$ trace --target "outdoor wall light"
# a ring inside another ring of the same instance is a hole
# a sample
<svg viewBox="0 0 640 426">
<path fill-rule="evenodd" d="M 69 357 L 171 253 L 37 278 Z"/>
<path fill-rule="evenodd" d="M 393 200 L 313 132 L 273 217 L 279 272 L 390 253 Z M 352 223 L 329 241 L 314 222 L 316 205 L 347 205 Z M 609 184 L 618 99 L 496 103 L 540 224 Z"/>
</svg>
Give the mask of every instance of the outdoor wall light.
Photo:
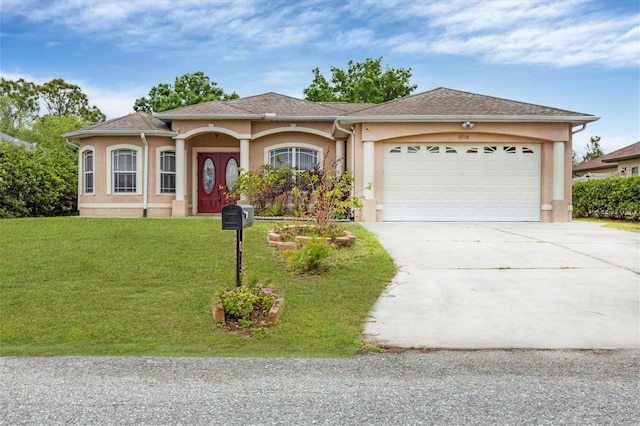
<svg viewBox="0 0 640 426">
<path fill-rule="evenodd" d="M 467 122 L 463 122 L 461 127 L 464 128 L 472 128 L 474 127 L 474 123 L 469 121 L 465 121 Z"/>
</svg>

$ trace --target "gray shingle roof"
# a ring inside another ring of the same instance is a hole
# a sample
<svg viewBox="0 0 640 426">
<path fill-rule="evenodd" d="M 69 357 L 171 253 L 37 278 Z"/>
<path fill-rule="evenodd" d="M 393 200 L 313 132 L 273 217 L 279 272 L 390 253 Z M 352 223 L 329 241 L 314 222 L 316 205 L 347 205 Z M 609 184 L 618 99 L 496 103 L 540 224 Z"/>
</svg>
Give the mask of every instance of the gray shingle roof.
<svg viewBox="0 0 640 426">
<path fill-rule="evenodd" d="M 361 103 L 357 104 L 338 102 L 314 102 L 295 98 L 273 92 L 226 101 L 212 101 L 161 112 L 152 117 L 145 113 L 138 112 L 63 135 L 76 138 L 99 134 L 130 134 L 142 132 L 171 135 L 175 134 L 167 123 L 175 119 L 263 119 L 274 120 L 285 119 L 311 121 L 333 121 L 338 118 L 341 122 L 390 121 L 426 121 L 476 119 L 515 121 L 566 121 L 574 123 L 584 123 L 599 119 L 592 115 L 504 99 L 443 88 L 438 88 L 433 90 L 378 104 Z"/>
<path fill-rule="evenodd" d="M 164 111 L 155 115 L 164 120 L 185 117 L 199 117 L 205 115 L 221 115 L 226 117 L 236 115 L 240 118 L 253 115 L 261 117 L 265 114 L 276 114 L 276 116 L 293 117 L 325 117 L 329 120 L 345 113 L 345 109 L 337 108 L 329 105 L 303 100 L 280 94 L 271 92 L 263 94 L 225 101 L 214 101 Z"/>
<path fill-rule="evenodd" d="M 143 132 L 150 134 L 162 135 L 166 134 L 167 136 L 175 134 L 165 122 L 144 112 L 136 112 L 125 116 L 99 123 L 71 132 L 62 135 L 63 137 L 70 138 L 84 137 L 101 134 L 138 134 Z"/>
<path fill-rule="evenodd" d="M 636 158 L 640 158 L 640 141 L 615 151 L 611 153 L 606 156 L 607 158 L 602 161 L 606 162 L 613 162 Z"/>
<path fill-rule="evenodd" d="M 579 116 L 590 117 L 590 115 L 571 111 L 510 100 L 444 88 L 438 88 L 433 90 L 389 101 L 351 114 L 359 116 Z"/>
<path fill-rule="evenodd" d="M 318 116 L 335 117 L 344 114 L 344 110 L 339 109 L 325 104 L 299 99 L 284 95 L 279 94 L 272 92 L 260 95 L 247 97 L 227 101 L 232 105 L 244 109 L 253 113 L 274 113 L 278 115 L 289 116 Z"/>
</svg>

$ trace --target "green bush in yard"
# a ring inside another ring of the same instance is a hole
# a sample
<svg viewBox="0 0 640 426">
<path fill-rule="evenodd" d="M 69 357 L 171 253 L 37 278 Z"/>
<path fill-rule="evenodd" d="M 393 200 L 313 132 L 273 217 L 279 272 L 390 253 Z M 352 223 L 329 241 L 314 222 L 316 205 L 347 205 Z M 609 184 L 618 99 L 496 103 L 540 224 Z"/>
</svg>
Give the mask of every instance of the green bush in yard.
<svg viewBox="0 0 640 426">
<path fill-rule="evenodd" d="M 39 149 L 31 150 L 21 146 L 0 142 L 0 218 L 6 218 L 71 215 L 76 214 L 77 206 L 77 176 L 78 170 L 76 157 L 64 151 L 54 149 L 48 150 Z"/>
<path fill-rule="evenodd" d="M 579 182 L 573 185 L 573 214 L 577 217 L 592 217 L 616 219 L 625 219 L 629 218 L 636 221 L 640 219 L 640 176 L 630 176 L 628 177 L 614 177 L 602 180 L 595 180 Z"/>
</svg>

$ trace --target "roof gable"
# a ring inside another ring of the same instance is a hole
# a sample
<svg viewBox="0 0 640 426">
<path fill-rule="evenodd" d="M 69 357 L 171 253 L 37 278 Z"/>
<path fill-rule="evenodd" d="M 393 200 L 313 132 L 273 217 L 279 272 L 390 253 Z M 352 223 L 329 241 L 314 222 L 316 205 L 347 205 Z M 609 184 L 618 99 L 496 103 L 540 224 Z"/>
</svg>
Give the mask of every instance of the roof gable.
<svg viewBox="0 0 640 426">
<path fill-rule="evenodd" d="M 268 93 L 225 101 L 213 101 L 179 108 L 158 113 L 156 116 L 163 119 L 167 119 L 183 117 L 199 117 L 205 115 L 239 116 L 237 118 L 251 118 L 251 116 L 262 117 L 275 114 L 275 119 L 279 116 L 288 117 L 321 117 L 334 118 L 345 113 L 346 110 L 326 104 L 303 100 L 272 92 Z"/>
<path fill-rule="evenodd" d="M 356 115 L 377 116 L 381 115 L 394 116 L 550 116 L 575 116 L 594 117 L 592 115 L 500 98 L 445 88 L 441 87 L 433 90 L 412 95 L 386 102 L 351 114 Z"/>
<path fill-rule="evenodd" d="M 264 94 L 236 99 L 228 101 L 229 104 L 257 114 L 272 113 L 285 116 L 318 116 L 335 117 L 344 114 L 344 110 L 326 104 L 305 100 L 303 100 L 272 92 Z"/>
</svg>

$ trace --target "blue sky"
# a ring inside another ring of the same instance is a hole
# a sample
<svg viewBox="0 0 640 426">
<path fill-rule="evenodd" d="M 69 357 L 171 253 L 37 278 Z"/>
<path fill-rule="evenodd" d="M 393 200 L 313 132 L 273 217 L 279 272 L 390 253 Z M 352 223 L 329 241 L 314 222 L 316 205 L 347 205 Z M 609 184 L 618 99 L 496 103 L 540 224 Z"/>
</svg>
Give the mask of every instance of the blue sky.
<svg viewBox="0 0 640 426">
<path fill-rule="evenodd" d="M 346 68 L 349 60 L 383 57 L 383 66 L 412 69 L 416 93 L 444 87 L 597 115 L 602 118 L 574 136 L 574 149 L 580 154 L 591 136 L 600 136 L 603 150 L 609 152 L 640 140 L 640 8 L 638 0 L 499 0 L 493 1 L 353 0 L 1 0 L 0 74 L 7 79 L 25 78 L 38 84 L 58 77 L 80 86 L 94 104 L 112 119 L 132 112 L 135 99 L 147 95 L 150 88 L 160 83 L 171 83 L 183 73 L 202 71 L 226 91 L 248 96 L 272 91 L 300 98 L 313 77 L 312 69 L 317 67 L 329 78 L 331 66 Z"/>
</svg>

